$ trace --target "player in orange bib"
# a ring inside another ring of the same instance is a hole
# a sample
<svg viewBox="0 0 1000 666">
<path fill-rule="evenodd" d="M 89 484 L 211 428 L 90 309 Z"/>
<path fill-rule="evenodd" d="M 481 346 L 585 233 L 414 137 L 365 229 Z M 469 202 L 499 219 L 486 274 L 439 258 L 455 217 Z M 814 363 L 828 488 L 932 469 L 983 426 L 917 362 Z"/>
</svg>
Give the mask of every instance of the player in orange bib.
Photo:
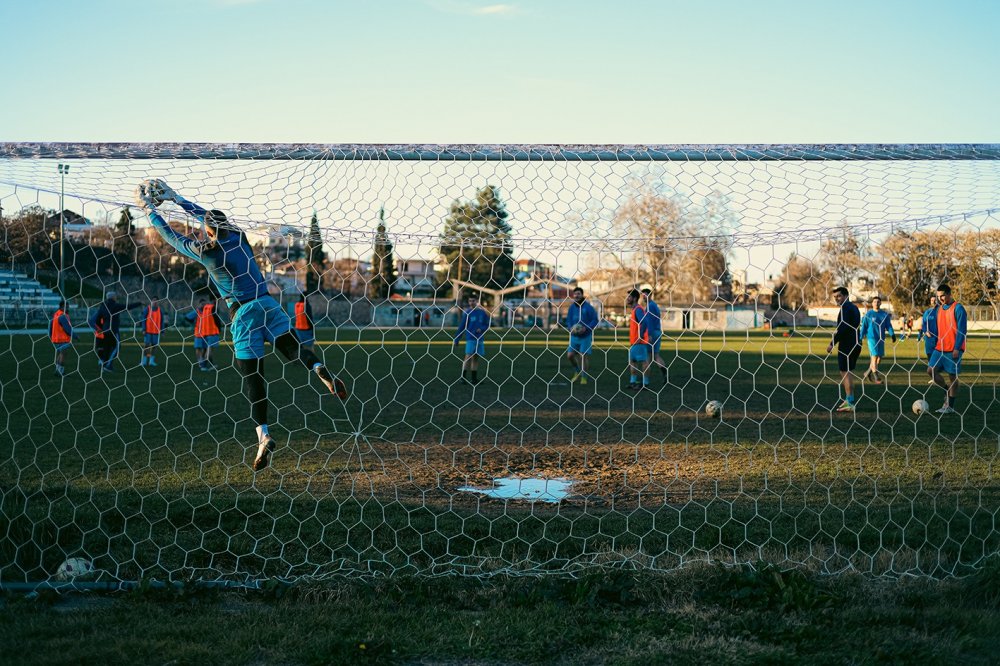
<svg viewBox="0 0 1000 666">
<path fill-rule="evenodd" d="M 62 378 L 65 374 L 64 360 L 66 351 L 71 348 L 73 341 L 79 338 L 74 332 L 68 315 L 66 301 L 60 301 L 59 307 L 52 317 L 49 324 L 49 337 L 56 350 L 55 369 L 56 375 Z"/>
<path fill-rule="evenodd" d="M 156 367 L 155 349 L 158 347 L 160 335 L 166 324 L 162 310 L 159 306 L 158 299 L 152 298 L 148 306 L 143 310 L 142 323 L 142 328 L 144 335 L 144 346 L 140 366 Z"/>
<path fill-rule="evenodd" d="M 950 285 L 942 284 L 937 287 L 938 307 L 935 315 L 936 343 L 928 364 L 933 370 L 933 378 L 936 384 L 946 390 L 946 403 L 936 412 L 940 414 L 957 414 L 955 407 L 958 389 L 962 357 L 966 347 L 967 325 L 967 313 L 962 305 L 953 300 Z M 944 374 L 950 375 L 950 383 L 945 380 Z"/>
</svg>

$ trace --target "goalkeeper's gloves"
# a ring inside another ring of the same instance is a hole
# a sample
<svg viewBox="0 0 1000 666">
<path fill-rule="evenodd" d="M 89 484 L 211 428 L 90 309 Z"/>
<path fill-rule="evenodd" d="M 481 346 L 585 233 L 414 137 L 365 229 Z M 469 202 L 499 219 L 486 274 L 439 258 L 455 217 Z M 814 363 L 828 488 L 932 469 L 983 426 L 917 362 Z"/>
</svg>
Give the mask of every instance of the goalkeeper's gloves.
<svg viewBox="0 0 1000 666">
<path fill-rule="evenodd" d="M 136 204 L 140 207 L 148 210 L 152 210 L 156 207 L 153 201 L 148 182 L 143 182 L 136 187 L 135 194 L 135 198 Z"/>
<path fill-rule="evenodd" d="M 150 181 L 153 187 L 159 188 L 159 196 L 164 201 L 170 201 L 179 202 L 180 198 L 178 194 L 164 181 L 160 179 L 155 179 Z"/>
</svg>

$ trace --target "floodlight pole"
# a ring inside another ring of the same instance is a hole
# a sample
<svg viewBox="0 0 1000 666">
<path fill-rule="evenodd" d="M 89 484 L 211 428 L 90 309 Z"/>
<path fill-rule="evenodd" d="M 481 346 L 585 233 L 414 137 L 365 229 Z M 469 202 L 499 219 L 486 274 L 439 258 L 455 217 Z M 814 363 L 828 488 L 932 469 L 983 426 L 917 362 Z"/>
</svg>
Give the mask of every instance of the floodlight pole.
<svg viewBox="0 0 1000 666">
<path fill-rule="evenodd" d="M 59 269 L 57 281 L 57 286 L 60 298 L 65 299 L 63 288 L 64 254 L 65 245 L 64 240 L 64 191 L 65 175 L 69 172 L 70 164 L 60 163 L 57 165 L 61 180 L 60 195 L 60 230 L 59 237 L 60 241 L 59 264 Z"/>
</svg>

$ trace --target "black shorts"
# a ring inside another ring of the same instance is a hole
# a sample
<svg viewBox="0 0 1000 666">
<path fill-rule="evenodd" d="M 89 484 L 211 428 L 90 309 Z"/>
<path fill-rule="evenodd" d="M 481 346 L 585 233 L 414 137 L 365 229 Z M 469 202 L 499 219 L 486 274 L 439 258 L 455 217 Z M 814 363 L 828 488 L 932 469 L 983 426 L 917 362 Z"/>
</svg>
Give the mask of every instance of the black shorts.
<svg viewBox="0 0 1000 666">
<path fill-rule="evenodd" d="M 857 345 L 847 350 L 843 350 L 838 347 L 837 357 L 838 365 L 838 369 L 842 372 L 854 371 L 861 353 L 861 346 Z"/>
</svg>

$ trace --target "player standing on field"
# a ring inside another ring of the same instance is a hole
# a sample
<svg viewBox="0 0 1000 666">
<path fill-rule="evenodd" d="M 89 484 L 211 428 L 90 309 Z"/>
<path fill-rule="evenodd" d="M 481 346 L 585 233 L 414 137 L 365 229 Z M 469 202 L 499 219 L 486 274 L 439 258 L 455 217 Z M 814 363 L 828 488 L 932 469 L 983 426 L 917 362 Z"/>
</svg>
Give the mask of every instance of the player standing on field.
<svg viewBox="0 0 1000 666">
<path fill-rule="evenodd" d="M 291 330 L 290 320 L 277 301 L 268 294 L 266 283 L 255 261 L 252 248 L 243 231 L 229 222 L 222 211 L 205 209 L 181 197 L 164 182 L 156 180 L 143 182 L 137 189 L 136 198 L 163 239 L 184 255 L 203 264 L 219 293 L 227 299 L 232 316 L 231 329 L 237 366 L 243 376 L 247 394 L 251 404 L 251 415 L 257 426 L 257 452 L 253 465 L 255 472 L 268 466 L 275 443 L 269 431 L 267 388 L 263 364 L 265 342 L 269 342 L 290 361 L 297 361 L 313 371 L 327 388 L 343 400 L 347 398 L 347 386 L 332 374 L 311 351 L 302 349 L 296 336 Z M 184 212 L 203 222 L 206 237 L 203 241 L 174 231 L 155 208 L 164 200 L 174 201 Z"/>
<path fill-rule="evenodd" d="M 209 302 L 207 298 L 202 298 L 197 309 L 186 316 L 187 321 L 194 322 L 194 347 L 197 363 L 201 371 L 210 371 L 215 368 L 211 360 L 211 351 L 219 345 L 223 323 L 217 312 L 217 301 Z"/>
<path fill-rule="evenodd" d="M 89 321 L 90 326 L 95 332 L 95 348 L 103 372 L 113 372 L 113 359 L 117 357 L 120 344 L 120 314 L 126 310 L 141 307 L 139 302 L 123 305 L 117 302 L 117 293 L 110 290 L 106 295 L 104 300 L 96 309 Z"/>
<path fill-rule="evenodd" d="M 156 367 L 155 351 L 159 344 L 160 335 L 166 324 L 163 317 L 163 313 L 158 303 L 158 299 L 154 297 L 143 311 L 142 320 L 142 329 L 144 333 L 144 339 L 143 354 L 140 365 L 143 366 Z"/>
<path fill-rule="evenodd" d="M 461 383 L 478 383 L 478 364 L 480 358 L 485 358 L 485 350 L 484 337 L 491 324 L 490 314 L 480 306 L 478 296 L 470 295 L 467 299 L 467 308 L 461 313 L 460 322 L 454 341 L 456 346 L 460 343 L 462 336 L 465 335 L 465 354 L 463 362 Z"/>
<path fill-rule="evenodd" d="M 946 403 L 936 411 L 941 414 L 956 414 L 955 406 L 958 388 L 962 357 L 966 347 L 967 327 L 967 313 L 962 305 L 953 300 L 950 285 L 942 284 L 937 287 L 937 298 L 939 302 L 935 316 L 935 321 L 937 334 L 935 348 L 930 359 L 930 366 L 933 370 L 933 376 L 935 383 L 947 391 Z M 943 374 L 951 376 L 950 384 L 945 381 Z"/>
<path fill-rule="evenodd" d="M 891 313 L 881 310 L 881 298 L 876 296 L 871 299 L 871 309 L 865 313 L 861 325 L 861 337 L 866 340 L 870 355 L 870 365 L 863 375 L 862 381 L 866 380 L 870 375 L 873 379 L 875 384 L 883 384 L 878 372 L 881 361 L 885 354 L 885 339 L 887 335 L 891 337 L 892 341 L 896 343 L 896 336 L 891 321 Z"/>
<path fill-rule="evenodd" d="M 582 386 L 588 383 L 587 372 L 588 358 L 592 351 L 593 337 L 593 332 L 598 323 L 598 316 L 595 308 L 586 300 L 583 288 L 575 287 L 571 293 L 573 301 L 569 306 L 566 319 L 566 325 L 570 332 L 569 345 L 566 355 L 576 370 L 571 379 L 571 383 L 579 382 Z"/>
<path fill-rule="evenodd" d="M 296 334 L 303 348 L 304 348 L 312 351 L 315 339 L 313 314 L 307 298 L 305 294 L 301 294 L 298 302 L 293 305 L 293 323 Z"/>
<path fill-rule="evenodd" d="M 651 357 L 651 365 L 655 364 L 660 370 L 664 383 L 667 384 L 667 368 L 660 353 L 662 340 L 662 314 L 659 307 L 652 298 L 652 287 L 644 286 L 641 291 L 645 298 L 647 328 L 649 332 Z"/>
<path fill-rule="evenodd" d="M 62 300 L 49 323 L 49 337 L 55 348 L 56 355 L 55 362 L 55 371 L 57 376 L 61 377 L 65 375 L 64 359 L 66 351 L 72 347 L 72 342 L 79 338 L 74 332 L 68 314 L 66 301 Z"/>
<path fill-rule="evenodd" d="M 930 307 L 923 313 L 922 318 L 921 327 L 917 338 L 918 342 L 923 339 L 925 352 L 928 362 L 927 372 L 930 377 L 928 384 L 934 384 L 934 370 L 930 363 L 930 359 L 935 349 L 937 342 L 937 332 L 936 317 L 938 302 L 936 295 L 930 297 Z"/>
<path fill-rule="evenodd" d="M 827 348 L 828 355 L 837 346 L 837 358 L 845 399 L 835 410 L 839 412 L 851 412 L 855 410 L 855 399 L 853 391 L 853 381 L 852 372 L 855 368 L 861 352 L 860 332 L 861 318 L 860 311 L 857 306 L 850 301 L 848 290 L 844 287 L 838 287 L 832 291 L 834 299 L 840 309 L 837 318 L 837 326 L 834 336 Z"/>
<path fill-rule="evenodd" d="M 628 294 L 626 300 L 626 308 L 629 312 L 629 336 L 630 344 L 629 355 L 630 377 L 629 390 L 637 391 L 648 388 L 649 382 L 648 372 L 650 352 L 648 325 L 646 312 L 639 304 L 641 296 L 639 290 L 631 289 Z"/>
</svg>

